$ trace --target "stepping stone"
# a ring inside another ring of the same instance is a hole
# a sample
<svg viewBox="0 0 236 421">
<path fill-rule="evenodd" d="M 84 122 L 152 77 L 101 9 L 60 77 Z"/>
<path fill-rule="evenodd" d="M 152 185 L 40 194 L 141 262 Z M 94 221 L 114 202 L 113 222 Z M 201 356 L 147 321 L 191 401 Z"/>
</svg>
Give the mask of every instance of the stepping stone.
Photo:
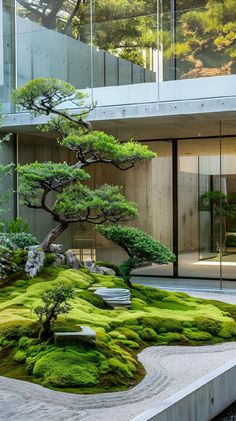
<svg viewBox="0 0 236 421">
<path fill-rule="evenodd" d="M 85 342 L 95 343 L 96 341 L 96 332 L 89 327 L 87 326 L 80 326 L 82 330 L 78 332 L 54 332 L 55 343 L 59 343 L 62 340 L 64 342 L 68 341 L 69 343 L 72 339 L 73 342 L 81 341 L 81 340 Z"/>
<path fill-rule="evenodd" d="M 129 289 L 117 288 L 100 288 L 95 291 L 95 294 L 99 296 L 105 301 L 113 307 L 129 307 L 131 304 L 130 294 L 130 290 Z"/>
</svg>

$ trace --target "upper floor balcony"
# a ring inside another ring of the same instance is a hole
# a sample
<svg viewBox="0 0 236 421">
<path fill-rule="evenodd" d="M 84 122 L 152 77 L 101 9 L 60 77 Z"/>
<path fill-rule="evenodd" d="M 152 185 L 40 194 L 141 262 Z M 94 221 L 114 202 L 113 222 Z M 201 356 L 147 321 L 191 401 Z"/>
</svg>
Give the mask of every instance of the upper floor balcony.
<svg viewBox="0 0 236 421">
<path fill-rule="evenodd" d="M 28 80 L 39 77 L 55 77 L 68 81 L 79 89 L 87 89 L 92 100 L 98 103 L 96 118 L 103 118 L 98 108 L 102 107 L 104 115 L 109 107 L 118 107 L 143 105 L 143 112 L 152 115 L 164 109 L 162 105 L 168 103 L 169 107 L 165 114 L 178 112 L 178 102 L 199 101 L 199 109 L 203 109 L 200 101 L 228 99 L 220 105 L 228 110 L 234 110 L 236 91 L 236 0 L 78 0 L 17 0 L 0 0 L 0 96 L 6 114 L 15 112 L 10 102 L 10 92 L 14 87 L 24 85 Z M 192 108 L 184 105 L 186 113 Z M 212 103 L 207 105 L 213 112 Z M 118 118 L 122 117 L 122 107 Z"/>
</svg>

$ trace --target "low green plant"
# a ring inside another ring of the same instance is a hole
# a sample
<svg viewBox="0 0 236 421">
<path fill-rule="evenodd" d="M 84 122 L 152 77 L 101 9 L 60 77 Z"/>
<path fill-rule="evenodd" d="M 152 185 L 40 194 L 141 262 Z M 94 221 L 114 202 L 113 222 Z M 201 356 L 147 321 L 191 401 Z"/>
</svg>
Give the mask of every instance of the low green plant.
<svg viewBox="0 0 236 421">
<path fill-rule="evenodd" d="M 10 221 L 7 227 L 7 231 L 9 234 L 22 233 L 29 233 L 30 231 L 30 229 L 28 221 L 27 221 L 21 217 L 16 217 Z"/>
<path fill-rule="evenodd" d="M 71 306 L 68 302 L 68 300 L 74 297 L 74 292 L 71 286 L 67 286 L 62 284 L 59 284 L 54 287 L 46 291 L 41 294 L 41 299 L 44 304 L 33 309 L 38 318 L 41 327 L 39 337 L 41 341 L 45 340 L 50 339 L 53 334 L 52 327 L 58 315 L 67 313 L 71 310 Z"/>
<path fill-rule="evenodd" d="M 208 332 L 203 331 L 199 331 L 195 332 L 188 329 L 187 328 L 184 332 L 184 335 L 189 339 L 195 341 L 211 341 L 212 339 L 212 335 Z"/>
<path fill-rule="evenodd" d="M 199 317 L 194 319 L 194 324 L 192 325 L 196 326 L 198 330 L 203 331 L 209 332 L 212 335 L 217 336 L 217 335 L 221 329 L 221 323 L 216 320 L 204 317 Z"/>
<path fill-rule="evenodd" d="M 157 340 L 158 338 L 158 336 L 155 331 L 151 328 L 144 328 L 140 333 L 141 338 L 145 341 L 149 342 L 150 341 L 152 342 Z"/>
<path fill-rule="evenodd" d="M 14 358 L 14 360 L 19 363 L 21 363 L 25 362 L 26 358 L 26 353 L 23 351 L 19 350 L 15 353 Z"/>
<path fill-rule="evenodd" d="M 132 270 L 136 267 L 145 263 L 167 264 L 175 260 L 174 254 L 165 246 L 158 241 L 154 239 L 148 234 L 138 229 L 127 226 L 122 226 L 118 224 L 112 226 L 105 226 L 101 225 L 97 226 L 98 231 L 106 238 L 122 248 L 127 254 L 129 258 L 121 264 L 119 268 L 121 276 L 129 287 L 132 287 L 130 280 Z"/>
<path fill-rule="evenodd" d="M 39 355 L 33 369 L 33 375 L 42 379 L 44 385 L 48 385 L 56 387 L 65 387 L 70 388 L 70 387 L 93 386 L 98 384 L 99 380 L 99 360 L 94 357 L 91 352 L 89 353 L 82 353 L 73 348 L 68 347 L 64 349 L 62 347 L 61 349 L 51 348 L 48 353 L 43 353 Z"/>
</svg>

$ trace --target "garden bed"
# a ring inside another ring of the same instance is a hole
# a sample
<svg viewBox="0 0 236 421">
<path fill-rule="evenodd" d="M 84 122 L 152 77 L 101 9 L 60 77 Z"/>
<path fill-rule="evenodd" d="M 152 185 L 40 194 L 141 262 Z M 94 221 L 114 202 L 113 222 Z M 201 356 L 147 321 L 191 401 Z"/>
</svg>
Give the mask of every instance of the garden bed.
<svg viewBox="0 0 236 421">
<path fill-rule="evenodd" d="M 124 390 L 137 384 L 145 375 L 145 371 L 137 359 L 137 354 L 144 348 L 151 345 L 200 345 L 220 343 L 227 341 L 234 341 L 236 337 L 236 306 L 215 301 L 193 298 L 184 293 L 173 293 L 135 284 L 131 291 L 132 302 L 130 310 L 125 308 L 112 309 L 99 297 L 93 293 L 94 286 L 126 288 L 124 282 L 120 278 L 87 273 L 84 269 L 80 271 L 63 268 L 46 268 L 39 276 L 30 280 L 20 279 L 0 290 L 0 315 L 2 322 L 0 329 L 0 375 L 39 383 L 49 388 L 78 393 L 91 393 L 120 390 Z M 38 327 L 36 316 L 31 309 L 40 304 L 40 296 L 45 290 L 59 283 L 71 286 L 76 290 L 75 298 L 71 301 L 72 309 L 67 316 L 59 316 L 54 325 L 54 331 L 77 332 L 80 326 L 88 326 L 96 332 L 97 344 L 68 343 L 68 337 L 65 345 L 62 340 L 57 346 L 52 342 L 38 342 Z"/>
</svg>

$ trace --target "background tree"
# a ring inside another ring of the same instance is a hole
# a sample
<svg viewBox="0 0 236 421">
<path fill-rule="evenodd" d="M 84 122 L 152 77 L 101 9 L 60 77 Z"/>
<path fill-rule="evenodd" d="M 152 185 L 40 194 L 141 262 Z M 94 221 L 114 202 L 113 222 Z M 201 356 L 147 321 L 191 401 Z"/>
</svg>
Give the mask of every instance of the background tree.
<svg viewBox="0 0 236 421">
<path fill-rule="evenodd" d="M 63 314 L 67 314 L 72 308 L 68 301 L 74 297 L 74 292 L 72 288 L 68 286 L 61 284 L 49 289 L 41 295 L 41 299 L 43 302 L 43 306 L 38 306 L 33 309 L 39 320 L 40 326 L 39 339 L 42 341 L 50 339 L 53 335 L 52 328 L 53 325 L 57 319 L 58 315 Z"/>
<path fill-rule="evenodd" d="M 84 119 L 91 107 L 84 109 L 78 113 L 72 113 L 63 107 L 70 100 L 78 109 L 85 107 L 83 94 L 77 91 L 68 83 L 55 79 L 46 79 L 40 78 L 29 82 L 25 87 L 17 89 L 13 95 L 15 102 L 35 115 L 45 114 L 49 116 L 49 122 L 40 129 L 44 131 L 53 131 L 58 133 L 60 145 L 74 152 L 75 158 L 75 164 L 46 162 L 42 163 L 36 162 L 30 164 L 18 166 L 17 170 L 19 175 L 19 191 L 23 204 L 32 209 L 41 209 L 50 214 L 54 221 L 58 223 L 56 227 L 51 230 L 41 244 L 42 250 L 48 250 L 53 242 L 70 224 L 78 222 L 88 222 L 94 224 L 101 224 L 107 221 L 111 222 L 128 221 L 137 217 L 138 213 L 136 204 L 128 201 L 122 196 L 119 186 L 104 185 L 93 190 L 83 183 L 90 178 L 89 174 L 85 172 L 84 168 L 97 163 L 110 164 L 123 171 L 133 167 L 137 162 L 153 159 L 157 155 L 150 151 L 148 147 L 132 141 L 122 143 L 113 137 L 102 132 L 93 131 L 90 123 Z"/>
<path fill-rule="evenodd" d="M 129 287 L 132 287 L 130 280 L 132 270 L 145 263 L 167 264 L 175 261 L 175 256 L 169 249 L 158 241 L 154 239 L 148 234 L 136 228 L 116 224 L 113 226 L 101 226 L 97 227 L 98 231 L 106 238 L 122 248 L 126 252 L 129 257 L 126 261 L 122 262 L 119 269 L 121 275 Z"/>
<path fill-rule="evenodd" d="M 184 63 L 183 70 L 179 70 L 182 78 L 193 78 L 231 74 L 232 70 L 232 66 L 236 57 L 236 0 L 209 0 L 201 7 L 183 11 L 176 16 L 177 25 L 175 45 L 171 45 L 171 38 L 169 34 L 169 28 L 167 27 L 163 34 L 164 50 L 165 57 L 170 58 L 174 55 Z M 179 60 L 177 67 L 180 67 L 181 63 Z"/>
</svg>

